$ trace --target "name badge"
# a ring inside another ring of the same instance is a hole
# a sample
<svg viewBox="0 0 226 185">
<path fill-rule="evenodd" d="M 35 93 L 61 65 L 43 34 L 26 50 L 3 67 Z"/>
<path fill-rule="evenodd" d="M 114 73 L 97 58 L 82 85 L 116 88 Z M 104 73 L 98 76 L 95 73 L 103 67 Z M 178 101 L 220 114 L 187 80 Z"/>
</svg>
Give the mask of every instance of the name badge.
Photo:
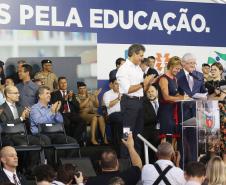
<svg viewBox="0 0 226 185">
<path fill-rule="evenodd" d="M 7 126 L 12 127 L 16 125 L 13 124 L 7 124 Z"/>
<path fill-rule="evenodd" d="M 50 123 L 51 124 L 46 124 L 47 127 L 50 127 L 54 125 Z"/>
</svg>

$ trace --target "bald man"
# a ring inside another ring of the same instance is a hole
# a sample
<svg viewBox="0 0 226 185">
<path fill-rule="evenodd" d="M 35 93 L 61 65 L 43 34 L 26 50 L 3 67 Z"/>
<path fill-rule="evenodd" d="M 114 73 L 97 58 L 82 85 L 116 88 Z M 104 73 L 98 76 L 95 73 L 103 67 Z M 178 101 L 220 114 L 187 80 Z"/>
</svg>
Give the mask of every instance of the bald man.
<svg viewBox="0 0 226 185">
<path fill-rule="evenodd" d="M 6 98 L 6 101 L 0 108 L 2 112 L 1 111 L 0 119 L 2 123 L 2 124 L 11 123 L 16 124 L 24 122 L 29 116 L 30 109 L 28 108 L 24 108 L 18 105 L 17 103 L 19 100 L 19 92 L 16 86 L 7 86 L 5 89 L 4 93 Z M 26 137 L 19 135 L 12 135 L 8 136 L 8 135 L 4 137 L 3 138 L 3 145 L 23 145 L 27 144 L 24 138 Z"/>
<path fill-rule="evenodd" d="M 186 180 L 185 182 L 184 174 L 183 170 L 178 167 L 179 165 L 179 155 L 176 156 L 173 148 L 171 144 L 166 142 L 161 144 L 158 147 L 157 155 L 158 159 L 152 166 L 152 164 L 148 164 L 143 167 L 142 172 L 142 181 L 143 185 L 149 185 L 156 184 L 163 185 L 167 184 L 178 185 L 185 184 Z"/>
<path fill-rule="evenodd" d="M 116 152 L 113 150 L 104 150 L 101 156 L 101 162 L 100 160 L 101 165 L 102 173 L 95 177 L 89 178 L 86 184 L 87 185 L 98 185 L 102 184 L 103 185 L 107 185 L 109 184 L 109 180 L 114 177 L 120 177 L 125 181 L 125 185 L 136 185 L 140 178 L 141 170 L 142 166 L 142 162 L 140 157 L 136 151 L 134 147 L 134 142 L 132 133 L 130 133 L 127 140 L 122 140 L 123 143 L 128 150 L 130 157 L 132 165 L 132 166 L 123 171 L 119 171 L 119 163 Z"/>
<path fill-rule="evenodd" d="M 0 183 L 6 182 L 10 182 L 15 184 L 16 185 L 26 185 L 27 183 L 25 178 L 18 173 L 17 174 L 16 169 L 18 165 L 18 159 L 16 150 L 13 147 L 9 146 L 5 146 L 7 147 L 3 147 L 0 152 L 0 160 L 2 164 L 2 169 L 0 172 Z"/>
<path fill-rule="evenodd" d="M 5 89 L 4 93 L 6 98 L 6 102 L 0 107 L 1 111 L 0 118 L 0 124 L 9 124 L 7 123 L 16 124 L 23 123 L 25 124 L 28 119 L 30 111 L 29 107 L 22 108 L 19 104 L 16 103 L 19 101 L 19 97 L 20 95 L 18 90 L 16 86 L 7 86 Z M 12 146 L 27 145 L 28 143 L 27 143 L 25 135 L 17 134 L 6 134 L 8 135 L 3 135 L 2 140 L 3 146 L 7 146 L 8 145 Z M 50 139 L 46 136 L 45 135 L 37 136 L 28 135 L 28 136 L 29 144 L 34 145 L 38 145 L 41 144 L 46 145 L 51 144 L 51 143 Z M 30 152 L 29 157 L 30 162 L 27 162 L 26 166 L 32 166 L 36 164 L 38 162 L 39 158 L 39 154 L 36 152 Z M 47 158 L 50 158 L 50 154 L 47 153 Z"/>
</svg>

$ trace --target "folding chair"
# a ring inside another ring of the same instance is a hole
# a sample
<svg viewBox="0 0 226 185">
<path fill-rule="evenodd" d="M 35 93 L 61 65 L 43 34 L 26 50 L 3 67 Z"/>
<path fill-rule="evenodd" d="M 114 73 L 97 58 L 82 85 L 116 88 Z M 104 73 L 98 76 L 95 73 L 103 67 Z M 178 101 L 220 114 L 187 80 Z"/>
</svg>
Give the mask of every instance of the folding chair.
<svg viewBox="0 0 226 185">
<path fill-rule="evenodd" d="M 43 123 L 38 125 L 39 133 L 42 134 L 47 135 L 47 136 L 51 134 L 62 133 L 64 136 L 65 140 L 65 144 L 53 144 L 44 146 L 44 147 L 48 148 L 52 148 L 54 149 L 55 159 L 56 164 L 58 159 L 57 154 L 57 150 L 66 150 L 73 149 L 78 150 L 78 154 L 80 158 L 81 156 L 80 151 L 80 147 L 78 143 L 68 143 L 68 139 L 66 135 L 65 129 L 63 124 L 47 123 Z"/>
<path fill-rule="evenodd" d="M 1 132 L 0 137 L 1 135 L 0 139 L 2 139 L 2 137 L 3 133 L 5 135 L 23 135 L 25 139 L 26 143 L 26 145 L 23 145 L 13 146 L 17 152 L 24 152 L 35 151 L 39 151 L 40 153 L 40 160 L 41 158 L 41 153 L 42 149 L 41 145 L 30 145 L 26 129 L 24 123 L 15 124 L 13 123 L 1 123 L 0 130 Z M 2 145 L 2 140 L 1 141 L 1 147 Z"/>
</svg>

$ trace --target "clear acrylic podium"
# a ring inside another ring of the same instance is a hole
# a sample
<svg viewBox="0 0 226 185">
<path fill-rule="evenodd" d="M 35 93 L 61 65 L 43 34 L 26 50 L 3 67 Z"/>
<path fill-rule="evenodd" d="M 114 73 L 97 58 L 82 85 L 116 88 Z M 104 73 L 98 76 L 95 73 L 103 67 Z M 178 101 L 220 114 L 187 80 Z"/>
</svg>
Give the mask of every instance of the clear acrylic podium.
<svg viewBox="0 0 226 185">
<path fill-rule="evenodd" d="M 199 101 L 191 100 L 189 101 L 182 101 L 178 102 L 179 129 L 181 137 L 178 142 L 178 146 L 181 153 L 181 165 L 184 169 L 185 164 L 190 161 L 197 161 L 200 155 L 205 154 L 207 151 L 209 146 L 208 142 L 212 139 L 219 137 L 220 123 L 220 117 L 218 105 L 218 101 Z"/>
</svg>

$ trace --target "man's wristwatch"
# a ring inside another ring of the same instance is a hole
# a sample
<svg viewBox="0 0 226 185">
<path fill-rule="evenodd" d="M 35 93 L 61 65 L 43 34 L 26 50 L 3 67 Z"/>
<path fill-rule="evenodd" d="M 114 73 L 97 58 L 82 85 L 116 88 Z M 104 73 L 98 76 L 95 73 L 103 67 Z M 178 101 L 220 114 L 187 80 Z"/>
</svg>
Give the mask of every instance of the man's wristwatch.
<svg viewBox="0 0 226 185">
<path fill-rule="evenodd" d="M 144 87 L 144 83 L 142 81 L 140 84 L 142 87 L 143 89 Z"/>
</svg>

